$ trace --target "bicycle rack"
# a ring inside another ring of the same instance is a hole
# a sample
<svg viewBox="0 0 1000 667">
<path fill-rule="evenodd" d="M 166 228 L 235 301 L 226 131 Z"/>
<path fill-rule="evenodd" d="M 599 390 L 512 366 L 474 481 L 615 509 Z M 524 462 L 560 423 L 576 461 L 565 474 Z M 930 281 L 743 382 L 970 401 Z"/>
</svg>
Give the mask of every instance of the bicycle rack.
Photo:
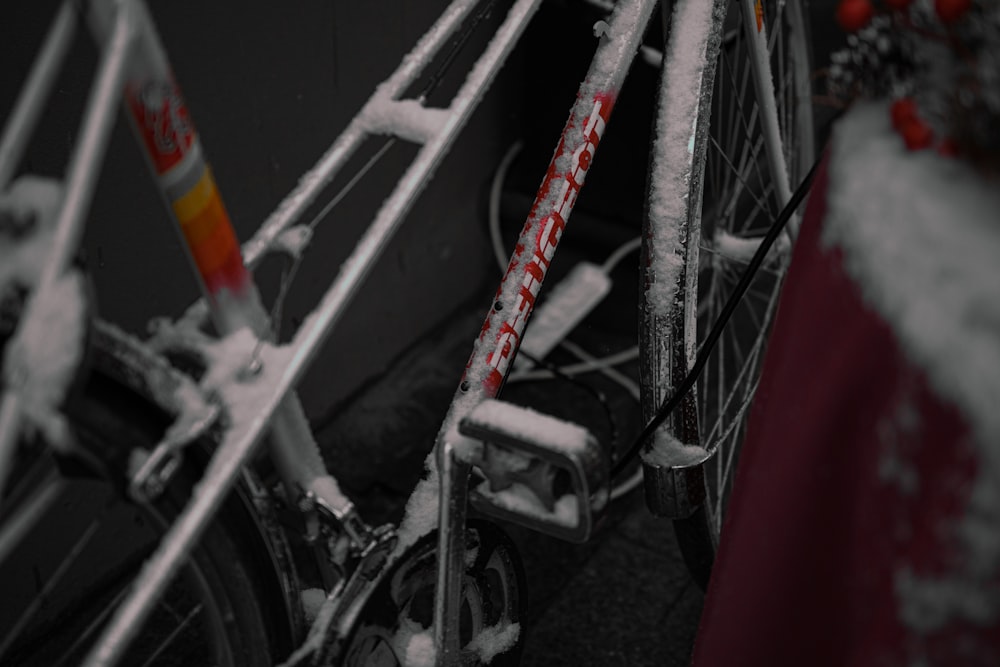
<svg viewBox="0 0 1000 667">
<path fill-rule="evenodd" d="M 478 442 L 471 448 L 476 454 L 472 462 L 485 477 L 469 494 L 472 506 L 485 514 L 574 542 L 583 543 L 589 538 L 596 520 L 607 504 L 609 493 L 608 457 L 595 438 L 584 428 L 526 408 L 487 398 L 460 421 L 459 433 Z"/>
</svg>

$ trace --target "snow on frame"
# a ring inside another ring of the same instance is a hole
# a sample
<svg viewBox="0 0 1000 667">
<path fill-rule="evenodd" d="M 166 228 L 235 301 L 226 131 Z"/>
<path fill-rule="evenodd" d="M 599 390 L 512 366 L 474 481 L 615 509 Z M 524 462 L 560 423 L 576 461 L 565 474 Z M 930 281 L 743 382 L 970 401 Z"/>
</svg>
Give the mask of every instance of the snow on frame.
<svg viewBox="0 0 1000 667">
<path fill-rule="evenodd" d="M 705 461 L 709 456 L 709 452 L 701 446 L 685 444 L 666 431 L 660 428 L 650 449 L 642 449 L 640 455 L 643 461 L 651 465 L 669 468 L 691 466 Z"/>
<path fill-rule="evenodd" d="M 672 25 L 686 28 L 672 31 L 663 67 L 663 89 L 657 121 L 650 186 L 649 225 L 656 228 L 656 235 L 651 240 L 650 253 L 655 257 L 654 266 L 660 269 L 649 289 L 647 299 L 657 304 L 658 312 L 669 313 L 673 307 L 679 274 L 684 263 L 684 256 L 678 252 L 680 245 L 679 224 L 687 218 L 691 181 L 694 176 L 688 169 L 678 169 L 678 165 L 690 165 L 693 135 L 699 111 L 701 84 L 705 65 L 704 56 L 711 24 L 714 3 L 708 0 L 682 0 L 676 4 Z"/>
<path fill-rule="evenodd" d="M 313 228 L 307 225 L 296 225 L 286 229 L 279 234 L 274 243 L 273 249 L 284 252 L 294 259 L 300 258 L 305 250 L 311 242 L 313 235 Z"/>
<path fill-rule="evenodd" d="M 572 155 L 588 141 L 583 129 L 594 110 L 594 101 L 601 95 L 617 95 L 618 90 L 608 90 L 599 86 L 596 79 L 612 71 L 622 59 L 631 57 L 629 45 L 637 46 L 639 35 L 634 35 L 635 44 L 631 41 L 625 28 L 647 18 L 642 16 L 640 4 L 635 2 L 617 3 L 608 28 L 604 33 L 592 67 L 597 77 L 583 81 L 563 139 L 562 149 L 553 166 L 556 174 L 534 207 L 525 225 L 524 238 L 537 240 L 549 214 L 558 208 L 565 184 L 572 176 Z M 437 527 L 439 505 L 438 490 L 439 480 L 435 451 L 445 442 L 471 444 L 460 440 L 458 421 L 478 404 L 484 396 L 477 390 L 465 392 L 459 390 L 444 422 L 436 445 L 425 461 L 426 472 L 408 501 L 398 532 L 399 540 L 394 556 L 398 556 L 405 548 Z M 493 350 L 505 318 L 494 315 L 481 332 L 463 382 L 472 387 L 483 386 L 491 369 L 486 359 Z M 518 280 L 508 279 L 501 285 L 496 297 L 501 303 L 514 303 L 521 284 Z M 514 256 L 509 275 L 514 276 L 523 274 L 525 265 L 532 260 L 532 253 L 523 251 Z M 475 78 L 482 63 L 478 63 L 468 78 Z M 452 102 L 453 106 L 462 103 L 459 98 Z"/>
<path fill-rule="evenodd" d="M 496 400 L 485 400 L 477 406 L 469 417 L 477 423 L 494 425 L 492 429 L 506 433 L 525 441 L 542 443 L 568 453 L 585 451 L 593 438 L 587 429 L 577 424 L 559 419 L 532 409 Z"/>
<path fill-rule="evenodd" d="M 362 111 L 361 117 L 367 130 L 373 133 L 394 134 L 406 140 L 416 143 L 426 143 L 440 133 L 450 115 L 450 110 L 424 107 L 420 101 L 413 99 L 395 100 L 383 94 L 376 94 Z"/>
<path fill-rule="evenodd" d="M 1000 614 L 997 592 L 990 587 L 1000 565 L 1000 240 L 1000 188 L 966 164 L 929 151 L 909 152 L 891 127 L 887 102 L 859 102 L 836 126 L 829 165 L 828 209 L 823 242 L 842 249 L 844 268 L 860 288 L 865 301 L 892 328 L 908 361 L 924 372 L 936 394 L 959 408 L 970 428 L 979 464 L 966 509 L 952 532 L 962 546 L 963 561 L 954 572 L 926 577 L 901 563 L 894 582 L 903 623 L 919 634 L 933 632 L 954 619 L 975 624 L 995 622 Z"/>
<path fill-rule="evenodd" d="M 33 176 L 22 176 L 12 183 L 7 191 L 0 195 L 0 209 L 10 218 L 11 228 L 0 232 L 0 294 L 12 286 L 30 289 L 29 297 L 15 334 L 5 349 L 3 364 L 3 383 L 18 396 L 22 413 L 31 425 L 40 429 L 53 445 L 63 442 L 67 436 L 66 425 L 58 410 L 81 362 L 86 331 L 87 299 L 84 278 L 78 271 L 71 269 L 48 284 L 38 285 L 51 251 L 55 234 L 55 223 L 63 197 L 63 185 L 56 180 Z"/>
</svg>

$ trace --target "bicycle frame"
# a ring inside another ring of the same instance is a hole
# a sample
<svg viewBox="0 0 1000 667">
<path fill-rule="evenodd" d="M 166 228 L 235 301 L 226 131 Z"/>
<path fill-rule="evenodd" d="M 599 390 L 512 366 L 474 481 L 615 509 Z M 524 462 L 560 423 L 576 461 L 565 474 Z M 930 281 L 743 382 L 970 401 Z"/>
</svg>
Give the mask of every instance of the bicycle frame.
<svg viewBox="0 0 1000 667">
<path fill-rule="evenodd" d="M 205 298 L 185 316 L 194 322 L 209 315 L 224 335 L 248 328 L 261 340 L 270 340 L 269 324 L 249 273 L 302 215 L 368 136 L 388 133 L 422 145 L 418 153 L 315 308 L 287 345 L 260 344 L 261 367 L 244 384 L 221 387 L 222 403 L 239 406 L 187 507 L 168 531 L 88 657 L 88 664 L 109 664 L 117 660 L 207 526 L 268 429 L 273 437 L 270 452 L 288 489 L 296 489 L 335 517 L 363 553 L 390 548 L 386 539 L 371 532 L 325 470 L 293 390 L 434 171 L 451 146 L 542 1 L 517 0 L 446 110 L 421 107 L 419 124 L 403 119 L 388 125 L 375 119 L 413 104 L 403 95 L 477 5 L 476 0 L 454 0 L 391 76 L 376 91 L 332 145 L 241 250 L 143 0 L 90 0 L 87 4 L 92 31 L 105 46 L 82 125 L 81 139 L 68 164 L 65 196 L 57 222 L 57 241 L 42 277 L 49 282 L 66 270 L 80 238 L 119 98 L 123 97 L 137 136 L 188 249 Z M 437 486 L 438 561 L 434 632 L 439 664 L 459 665 L 458 629 L 469 474 L 477 459 L 462 444 L 457 425 L 480 401 L 498 395 L 560 238 L 578 196 L 618 94 L 657 0 L 627 0 L 617 4 L 583 83 L 521 235 L 438 436 L 425 483 Z M 67 0 L 61 7 L 0 144 L 0 188 L 8 183 L 52 84 L 77 20 L 75 2 Z M 6 391 L 0 411 L 0 485 L 19 430 L 17 395 Z"/>
<path fill-rule="evenodd" d="M 378 90 L 312 170 L 308 172 L 242 250 L 242 262 L 235 236 L 143 0 L 92 0 L 87 5 L 91 27 L 104 50 L 82 124 L 81 141 L 74 150 L 67 172 L 67 190 L 57 222 L 57 241 L 46 264 L 44 282 L 64 273 L 80 239 L 119 97 L 124 94 L 128 110 L 155 177 L 181 230 L 207 304 L 193 310 L 193 320 L 208 313 L 224 334 L 248 327 L 262 338 L 268 337 L 268 323 L 248 271 L 260 261 L 281 233 L 293 224 L 369 135 L 391 132 L 424 145 L 316 308 L 286 347 L 263 346 L 260 355 L 263 365 L 252 385 L 238 388 L 248 419 L 233 419 L 189 504 L 168 532 L 88 657 L 88 663 L 106 664 L 115 662 L 219 507 L 267 428 L 273 433 L 271 453 L 288 486 L 302 490 L 339 520 L 358 546 L 368 549 L 373 539 L 324 467 L 292 390 L 434 170 L 455 139 L 541 1 L 518 0 L 447 110 L 435 110 L 441 120 L 435 133 L 416 135 L 405 126 L 379 127 L 373 120 L 377 109 L 402 105 L 399 99 L 475 7 L 477 2 L 455 0 L 394 73 Z M 67 0 L 61 7 L 6 130 L 0 160 L 1 186 L 11 177 L 53 83 L 78 19 L 73 1 Z M 5 392 L 0 413 L 0 464 L 9 460 L 20 429 L 17 394 Z M 223 403 L 234 405 L 233 396 L 223 392 Z"/>
</svg>

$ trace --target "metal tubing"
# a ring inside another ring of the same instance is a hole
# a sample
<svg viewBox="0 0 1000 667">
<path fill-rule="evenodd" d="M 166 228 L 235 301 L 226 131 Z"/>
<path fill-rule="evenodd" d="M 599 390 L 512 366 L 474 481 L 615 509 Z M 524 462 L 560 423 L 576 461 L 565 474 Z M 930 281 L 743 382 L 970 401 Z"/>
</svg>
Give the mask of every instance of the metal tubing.
<svg viewBox="0 0 1000 667">
<path fill-rule="evenodd" d="M 757 102 L 760 110 L 760 120 L 771 178 L 776 194 L 778 210 L 782 210 L 791 198 L 790 180 L 783 150 L 768 49 L 767 26 L 762 23 L 759 30 L 757 26 L 755 7 L 757 0 L 742 0 L 742 15 L 745 34 L 751 55 L 750 62 Z M 789 229 L 793 239 L 796 234 L 796 229 Z M 780 31 L 780 26 L 771 26 Z"/>
<path fill-rule="evenodd" d="M 482 400 L 497 395 L 510 360 L 514 356 L 534 300 L 523 299 L 523 292 L 533 289 L 536 294 L 562 231 L 556 223 L 566 224 L 617 95 L 634 57 L 655 4 L 655 0 L 635 0 L 618 4 L 577 95 L 559 143 L 521 235 L 519 245 L 526 249 L 524 258 L 514 253 L 497 294 L 498 310 L 492 308 L 474 345 L 468 368 L 443 423 L 435 444 L 439 475 L 439 525 L 435 606 L 435 642 L 440 652 L 437 665 L 459 665 L 458 627 L 465 546 L 465 504 L 469 467 L 456 463 L 454 449 L 458 422 Z M 452 497 L 460 493 L 461 508 Z"/>
<path fill-rule="evenodd" d="M 97 166 L 103 158 L 115 119 L 115 111 L 135 31 L 135 27 L 130 5 L 125 2 L 116 17 L 112 37 L 102 57 L 81 125 L 80 140 L 73 152 L 68 169 L 66 189 L 56 223 L 52 246 L 35 290 L 36 294 L 55 281 L 65 270 L 77 250 L 99 172 Z M 3 487 L 18 436 L 21 423 L 19 401 L 13 392 L 7 391 L 3 394 L 0 412 L 0 492 Z M 58 19 L 55 33 L 63 34 L 62 20 Z M 32 317 L 33 309 L 30 301 L 24 319 Z M 43 72 L 42 78 L 52 75 Z"/>
<path fill-rule="evenodd" d="M 6 480 L 12 468 L 11 464 L 20 437 L 21 421 L 21 411 L 20 400 L 15 392 L 7 390 L 0 393 L 0 497 L 3 496 Z"/>
<path fill-rule="evenodd" d="M 457 460 L 453 444 L 446 441 L 439 445 L 436 451 L 440 482 L 439 524 L 442 528 L 438 530 L 438 566 L 436 576 L 434 625 L 434 638 L 437 651 L 436 664 L 441 667 L 461 667 L 461 650 L 459 626 L 466 558 L 465 531 L 468 497 L 468 480 L 470 466 Z"/>
<path fill-rule="evenodd" d="M 12 177 L 30 137 L 41 114 L 42 107 L 50 92 L 62 63 L 71 44 L 77 23 L 72 0 L 64 0 L 59 9 L 33 65 L 16 105 L 11 114 L 0 142 L 0 190 L 4 189 Z"/>
<path fill-rule="evenodd" d="M 57 219 L 52 249 L 39 282 L 39 288 L 51 283 L 63 272 L 77 250 L 100 170 L 97 167 L 103 159 L 115 120 L 126 69 L 136 33 L 136 23 L 132 3 L 128 0 L 122 0 L 117 13 L 111 38 L 103 54 L 81 126 L 79 142 L 72 155 L 68 170 L 65 196 Z"/>
<path fill-rule="evenodd" d="M 646 267 L 640 305 L 640 374 L 642 419 L 649 423 L 695 361 L 696 324 L 695 308 L 678 308 L 677 303 L 697 303 L 699 247 L 704 176 L 708 139 L 707 125 L 728 0 L 684 0 L 676 5 L 666 58 L 681 58 L 675 66 L 666 66 L 662 69 L 649 195 L 650 206 L 644 226 L 641 264 Z M 678 470 L 673 466 L 655 466 L 644 462 L 646 501 L 654 515 L 676 518 L 693 514 L 701 500 L 697 494 L 703 487 L 703 474 L 698 465 Z M 675 438 L 686 444 L 699 444 L 698 408 L 690 391 L 676 412 L 652 434 L 653 445 Z M 682 52 L 694 45 L 701 51 L 696 55 Z M 688 26 L 698 26 L 704 33 L 692 34 Z"/>
<path fill-rule="evenodd" d="M 82 664 L 90 666 L 106 666 L 116 664 L 152 609 L 154 601 L 161 596 L 223 502 L 239 476 L 244 465 L 253 453 L 262 431 L 268 424 L 268 419 L 282 400 L 284 393 L 273 389 L 262 403 L 257 417 L 250 423 L 238 425 L 228 432 L 212 458 L 188 505 L 163 537 L 156 552 L 144 565 L 128 596 L 118 609 Z"/>
<path fill-rule="evenodd" d="M 257 264 L 277 237 L 297 220 L 344 165 L 369 134 L 364 123 L 362 110 L 339 136 L 334 143 L 313 167 L 300 178 L 298 186 L 289 193 L 248 242 L 243 245 L 244 262 L 252 269 Z M 379 85 L 375 96 L 388 95 L 395 100 L 416 79 L 437 52 L 460 26 L 466 17 L 477 4 L 476 0 L 455 0 L 403 60 L 400 66 L 386 81 Z"/>
<path fill-rule="evenodd" d="M 188 505 L 164 537 L 159 548 L 145 565 L 128 597 L 117 611 L 84 664 L 108 665 L 118 658 L 148 614 L 154 600 L 161 594 L 178 570 L 183 559 L 199 538 L 236 479 L 243 464 L 248 461 L 275 411 L 303 374 L 351 296 L 446 151 L 519 37 L 540 0 L 519 0 L 465 82 L 452 107 L 452 114 L 439 135 L 424 147 L 351 256 L 319 306 L 303 325 L 289 346 L 289 360 L 261 399 L 252 422 L 235 425 L 226 433 Z M 292 194 L 273 217 L 275 226 L 294 218 L 290 210 L 307 206 Z M 323 176 L 318 167 L 303 178 L 300 195 L 314 197 L 321 185 L 307 185 Z M 455 5 L 467 12 L 469 3 L 462 0 Z M 444 41 L 446 34 L 434 38 Z"/>
<path fill-rule="evenodd" d="M 460 130 L 525 27 L 541 0 L 519 0 L 511 9 L 507 18 L 463 85 L 451 107 L 451 115 L 439 134 L 422 148 L 349 257 L 343 264 L 339 274 L 317 308 L 302 325 L 291 343 L 295 353 L 287 372 L 296 379 L 312 359 L 328 333 L 340 318 L 346 305 L 374 264 L 376 260 Z"/>
<path fill-rule="evenodd" d="M 40 487 L 32 490 L 31 495 L 22 506 L 16 509 L 14 515 L 6 521 L 0 533 L 0 565 L 4 562 L 16 546 L 20 544 L 24 537 L 38 522 L 59 497 L 65 485 L 62 479 L 56 475 L 50 475 L 41 482 Z"/>
</svg>

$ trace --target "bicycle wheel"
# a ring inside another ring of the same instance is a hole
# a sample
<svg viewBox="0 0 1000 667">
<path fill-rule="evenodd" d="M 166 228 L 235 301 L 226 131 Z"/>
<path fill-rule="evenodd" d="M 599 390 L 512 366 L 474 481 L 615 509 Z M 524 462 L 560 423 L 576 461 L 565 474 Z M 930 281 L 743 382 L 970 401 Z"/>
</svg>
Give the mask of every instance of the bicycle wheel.
<svg viewBox="0 0 1000 667">
<path fill-rule="evenodd" d="M 688 370 L 763 236 L 814 159 L 809 43 L 801 3 L 781 0 L 716 0 L 703 75 L 693 80 L 683 64 L 673 68 L 667 58 L 661 94 L 671 95 L 684 88 L 698 100 L 693 116 L 660 119 L 658 141 L 684 140 L 687 157 L 683 209 L 672 220 L 677 230 L 675 300 L 669 311 L 650 301 L 657 295 L 647 290 L 642 324 L 644 385 L 649 395 L 644 407 L 649 417 Z M 734 313 L 687 402 L 667 426 L 681 443 L 703 447 L 701 460 L 687 472 L 688 484 L 704 484 L 704 503 L 675 522 L 679 541 L 695 577 L 704 584 L 722 527 L 748 411 L 756 387 L 768 335 L 791 246 L 787 241 L 777 243 Z M 695 14 L 713 9 L 690 9 L 700 3 L 680 3 L 671 30 L 671 41 L 700 30 L 685 24 Z M 663 232 L 647 228 L 645 259 L 655 261 L 654 236 Z M 659 186 L 656 169 L 650 184 L 651 208 Z"/>
<path fill-rule="evenodd" d="M 154 444 L 168 424 L 162 414 L 132 392 L 99 375 L 88 380 L 84 391 L 67 405 L 67 414 L 82 451 L 79 456 L 55 456 L 41 442 L 22 441 L 10 488 L 0 507 L 0 578 L 5 596 L 0 611 L 0 663 L 14 665 L 55 665 L 79 663 L 191 491 L 194 478 L 188 469 L 181 470 L 161 497 L 151 505 L 134 504 L 124 494 L 123 476 L 111 474 L 102 462 L 105 451 L 125 451 Z M 245 511 L 231 498 L 160 602 L 121 662 L 126 665 L 272 665 L 284 619 L 271 616 L 284 608 L 283 602 L 267 598 L 264 575 L 255 559 Z"/>
</svg>

